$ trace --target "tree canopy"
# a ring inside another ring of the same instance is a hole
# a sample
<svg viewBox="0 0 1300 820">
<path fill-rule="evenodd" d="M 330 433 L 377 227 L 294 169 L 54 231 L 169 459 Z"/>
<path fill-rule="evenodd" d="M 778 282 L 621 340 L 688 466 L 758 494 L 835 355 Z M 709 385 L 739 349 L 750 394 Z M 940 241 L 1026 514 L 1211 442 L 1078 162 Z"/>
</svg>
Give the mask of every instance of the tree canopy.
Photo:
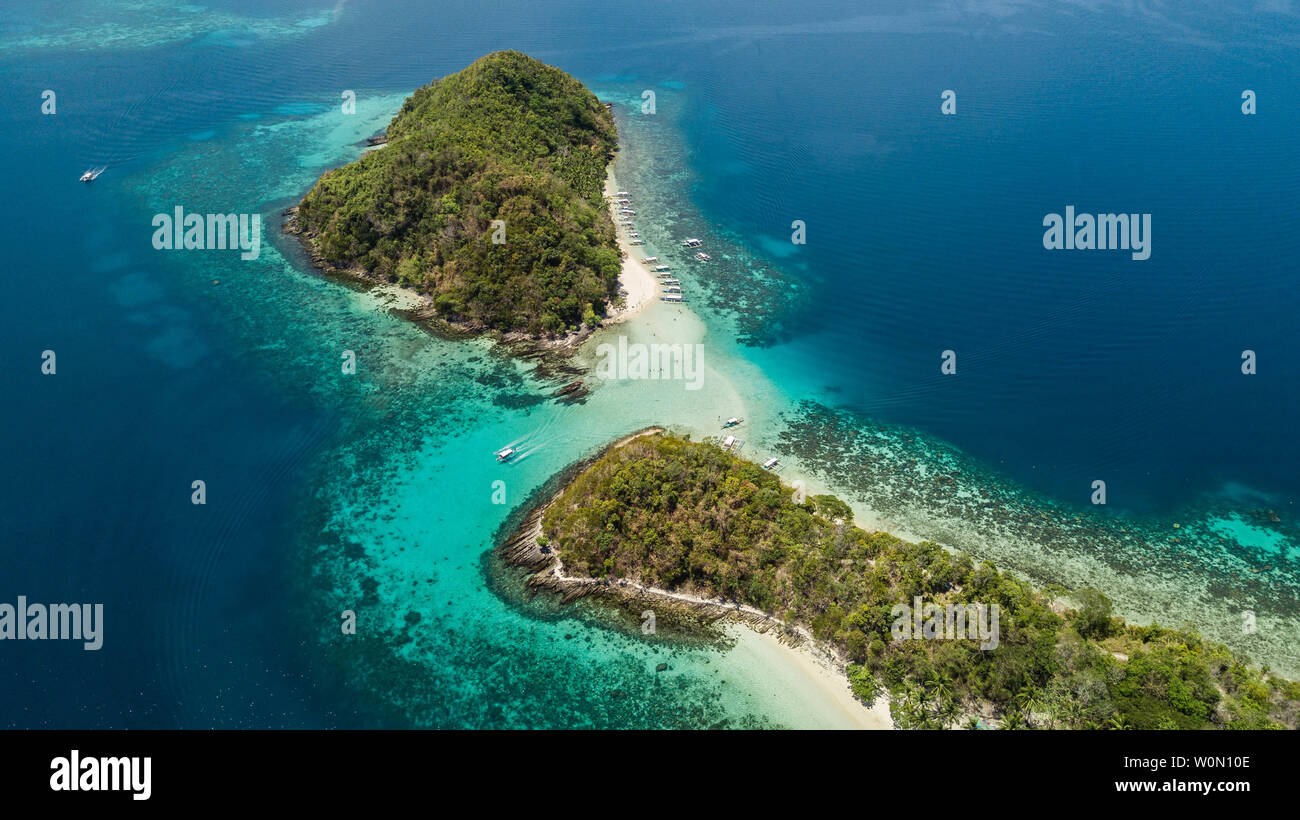
<svg viewBox="0 0 1300 820">
<path fill-rule="evenodd" d="M 612 115 L 580 82 L 565 73 L 513 50 L 486 55 L 465 68 L 419 89 L 408 98 L 387 129 L 388 146 L 323 175 L 299 206 L 297 227 L 328 264 L 401 284 L 431 295 L 440 317 L 472 326 L 540 335 L 559 333 L 596 320 L 617 297 L 621 258 L 603 192 L 605 169 L 618 143 Z"/>
<path fill-rule="evenodd" d="M 850 508 L 834 496 L 813 496 L 803 503 L 778 477 L 709 443 L 694 443 L 670 436 L 640 437 L 599 457 L 558 495 L 542 517 L 543 533 L 572 575 L 632 581 L 679 592 L 740 602 L 806 628 L 848 659 L 851 688 L 864 700 L 887 688 L 896 722 L 903 727 L 952 726 L 962 714 L 995 716 L 1003 727 L 1118 728 L 1272 728 L 1296 725 L 1300 685 L 1266 674 L 1190 629 L 1127 625 L 1111 615 L 1111 603 L 1095 588 L 1078 591 L 1079 609 L 1071 609 L 992 565 L 928 542 L 912 543 L 852 526 Z M 913 603 L 919 595 L 926 603 L 998 605 L 1000 638 L 995 648 L 984 650 L 976 640 L 893 640 L 894 606 Z"/>
</svg>

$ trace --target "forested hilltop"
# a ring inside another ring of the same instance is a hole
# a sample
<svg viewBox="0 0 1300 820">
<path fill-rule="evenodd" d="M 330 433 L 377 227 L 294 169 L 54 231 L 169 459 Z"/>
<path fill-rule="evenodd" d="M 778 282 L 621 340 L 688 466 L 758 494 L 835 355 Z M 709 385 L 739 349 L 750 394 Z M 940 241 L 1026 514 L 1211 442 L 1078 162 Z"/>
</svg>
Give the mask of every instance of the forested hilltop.
<svg viewBox="0 0 1300 820">
<path fill-rule="evenodd" d="M 1129 625 L 1111 614 L 1109 601 L 1095 589 L 1068 593 L 1073 609 L 986 563 L 929 543 L 915 544 L 853 526 L 851 508 L 831 495 L 814 496 L 799 504 L 776 476 L 709 443 L 695 443 L 668 436 L 646 436 L 609 450 L 581 473 L 554 499 L 542 517 L 539 545 L 555 549 L 568 575 L 625 580 L 676 592 L 743 603 L 805 628 L 849 659 L 848 676 L 856 694 L 868 701 L 887 689 L 895 722 L 906 729 L 976 724 L 978 714 L 1005 728 L 1295 728 L 1300 685 L 1267 674 L 1221 645 L 1207 641 L 1192 630 Z M 938 604 L 978 603 L 1000 607 L 997 647 L 986 651 L 974 640 L 892 640 L 895 604 L 912 604 L 916 597 Z"/>
<path fill-rule="evenodd" d="M 323 175 L 298 207 L 296 230 L 309 242 L 318 260 L 338 269 L 399 283 L 430 295 L 440 318 L 474 327 L 543 335 L 595 324 L 617 294 L 621 261 L 613 225 L 603 199 L 603 182 L 617 141 L 612 115 L 582 84 L 565 73 L 513 50 L 483 56 L 463 70 L 416 90 L 388 126 L 386 147 Z M 504 220 L 504 243 L 493 243 L 493 220 Z"/>
</svg>

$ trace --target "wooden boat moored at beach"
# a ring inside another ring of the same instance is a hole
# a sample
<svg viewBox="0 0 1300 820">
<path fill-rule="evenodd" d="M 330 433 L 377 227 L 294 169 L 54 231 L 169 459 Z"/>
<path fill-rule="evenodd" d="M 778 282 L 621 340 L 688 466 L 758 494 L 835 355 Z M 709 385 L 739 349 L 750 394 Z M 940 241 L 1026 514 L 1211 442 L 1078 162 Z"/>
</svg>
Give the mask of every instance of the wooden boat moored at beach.
<svg viewBox="0 0 1300 820">
<path fill-rule="evenodd" d="M 740 425 L 743 421 L 743 419 L 734 417 L 728 419 L 723 425 L 723 429 L 734 427 Z"/>
<path fill-rule="evenodd" d="M 678 294 L 668 294 L 659 298 L 661 301 L 670 302 L 676 302 L 678 303 L 686 301 L 682 295 Z"/>
<path fill-rule="evenodd" d="M 642 264 L 650 264 L 657 263 L 660 259 L 656 256 L 649 257 L 645 257 L 641 259 Z"/>
<path fill-rule="evenodd" d="M 780 465 L 779 459 L 775 458 L 770 458 L 762 464 L 762 468 L 766 470 L 771 470 Z"/>
</svg>

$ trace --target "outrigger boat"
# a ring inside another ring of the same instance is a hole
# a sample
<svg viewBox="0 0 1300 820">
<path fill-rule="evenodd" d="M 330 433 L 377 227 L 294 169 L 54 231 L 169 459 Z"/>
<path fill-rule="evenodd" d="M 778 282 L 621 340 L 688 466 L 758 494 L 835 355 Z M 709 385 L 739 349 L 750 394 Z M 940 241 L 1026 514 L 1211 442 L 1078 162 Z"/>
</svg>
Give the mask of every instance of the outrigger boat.
<svg viewBox="0 0 1300 820">
<path fill-rule="evenodd" d="M 509 461 L 517 452 L 514 448 L 508 447 L 495 452 L 496 460 L 503 463 Z"/>
<path fill-rule="evenodd" d="M 667 285 L 679 285 L 681 284 L 680 280 L 673 278 L 666 278 L 660 280 L 660 284 Z"/>
<path fill-rule="evenodd" d="M 651 257 L 645 257 L 641 259 L 642 264 L 651 264 L 656 263 L 660 260 L 656 255 Z"/>
<path fill-rule="evenodd" d="M 106 170 L 106 166 L 104 167 L 88 169 L 80 176 L 79 181 L 84 183 L 88 183 L 93 181 Z"/>
<path fill-rule="evenodd" d="M 629 242 L 629 245 L 637 246 L 645 244 L 643 240 L 639 239 L 634 239 Z"/>
<path fill-rule="evenodd" d="M 626 191 L 618 191 L 615 196 L 622 197 L 629 197 L 630 193 Z"/>
<path fill-rule="evenodd" d="M 703 252 L 699 252 L 694 255 L 694 258 L 699 261 L 708 261 L 712 258 L 709 255 Z"/>
<path fill-rule="evenodd" d="M 722 425 L 723 429 L 734 427 L 740 425 L 743 421 L 743 419 L 735 417 L 730 418 Z"/>
<path fill-rule="evenodd" d="M 744 444 L 735 435 L 727 435 L 721 443 L 722 448 L 729 451 L 738 450 Z"/>
<path fill-rule="evenodd" d="M 776 458 L 771 458 L 763 463 L 762 468 L 766 470 L 771 470 L 780 465 L 780 461 Z"/>
<path fill-rule="evenodd" d="M 671 271 L 671 267 L 667 265 L 659 265 L 654 268 L 655 272 L 666 272 Z"/>
<path fill-rule="evenodd" d="M 660 297 L 661 301 L 670 302 L 676 302 L 678 303 L 686 301 L 682 295 L 678 294 L 669 294 L 664 296 Z"/>
<path fill-rule="evenodd" d="M 682 246 L 689 248 L 693 248 L 702 246 L 703 242 L 697 238 L 688 238 L 682 242 Z"/>
</svg>

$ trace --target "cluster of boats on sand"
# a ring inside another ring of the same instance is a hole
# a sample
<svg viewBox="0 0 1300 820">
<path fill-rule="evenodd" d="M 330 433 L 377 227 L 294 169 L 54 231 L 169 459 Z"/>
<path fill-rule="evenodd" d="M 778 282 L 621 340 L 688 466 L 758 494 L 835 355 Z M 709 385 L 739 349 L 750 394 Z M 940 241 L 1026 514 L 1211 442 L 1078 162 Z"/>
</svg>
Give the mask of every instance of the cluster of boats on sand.
<svg viewBox="0 0 1300 820">
<path fill-rule="evenodd" d="M 721 440 L 720 445 L 723 450 L 736 454 L 744 447 L 745 441 L 730 433 Z M 727 430 L 736 428 L 743 424 L 744 418 L 733 417 L 726 420 L 722 425 L 722 429 Z M 761 465 L 764 470 L 779 471 L 781 464 L 778 458 L 770 458 Z"/>
<path fill-rule="evenodd" d="M 657 256 L 645 256 L 640 261 L 658 277 L 662 291 L 661 300 L 667 302 L 686 302 L 680 281 L 673 273 L 671 266 L 665 263 Z M 618 191 L 613 199 L 618 226 L 624 231 L 630 245 L 640 246 L 645 244 L 632 219 L 636 213 L 632 206 L 631 194 L 627 191 Z M 682 248 L 695 251 L 694 258 L 700 262 L 710 261 L 711 257 L 702 250 L 703 240 L 692 237 L 681 241 Z M 745 441 L 732 434 L 726 435 L 719 444 L 726 452 L 737 453 L 744 447 Z M 521 456 L 516 446 L 508 446 L 495 452 L 494 456 L 499 463 L 509 463 Z M 731 417 L 721 424 L 723 430 L 734 430 L 744 423 L 744 418 Z M 763 462 L 761 466 L 764 470 L 779 471 L 781 464 L 778 458 L 772 457 Z M 575 382 L 562 389 L 558 395 L 563 395 L 574 389 L 582 386 L 582 382 Z"/>
<path fill-rule="evenodd" d="M 674 275 L 670 266 L 662 263 L 658 256 L 649 256 L 641 259 L 642 264 L 649 266 L 657 276 L 662 290 L 661 301 L 679 303 L 686 301 L 680 280 Z M 614 197 L 613 202 L 619 228 L 624 231 L 630 245 L 637 246 L 645 244 L 632 219 L 636 212 L 632 207 L 632 200 L 629 191 L 618 191 Z M 703 240 L 696 238 L 688 238 L 682 242 L 683 248 L 696 249 L 703 247 Z M 697 251 L 693 257 L 699 262 L 711 261 L 711 257 L 703 251 Z"/>
</svg>

